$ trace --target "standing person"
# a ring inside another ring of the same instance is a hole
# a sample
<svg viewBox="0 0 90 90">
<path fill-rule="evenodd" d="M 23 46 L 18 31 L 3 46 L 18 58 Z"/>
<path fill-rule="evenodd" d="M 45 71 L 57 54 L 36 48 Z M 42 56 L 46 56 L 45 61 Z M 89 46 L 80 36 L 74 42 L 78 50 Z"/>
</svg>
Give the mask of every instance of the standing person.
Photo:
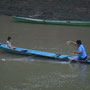
<svg viewBox="0 0 90 90">
<path fill-rule="evenodd" d="M 11 39 L 13 38 L 9 37 L 8 36 L 6 44 L 7 46 L 8 47 L 12 49 L 14 49 L 14 48 L 11 43 Z"/>
<path fill-rule="evenodd" d="M 72 41 L 68 41 L 68 43 L 71 43 L 77 46 L 78 48 L 78 50 L 73 53 L 78 54 L 77 58 L 76 56 L 70 57 L 68 58 L 71 60 L 86 60 L 87 59 L 87 55 L 84 47 L 82 44 L 81 40 L 77 40 L 76 42 Z"/>
</svg>

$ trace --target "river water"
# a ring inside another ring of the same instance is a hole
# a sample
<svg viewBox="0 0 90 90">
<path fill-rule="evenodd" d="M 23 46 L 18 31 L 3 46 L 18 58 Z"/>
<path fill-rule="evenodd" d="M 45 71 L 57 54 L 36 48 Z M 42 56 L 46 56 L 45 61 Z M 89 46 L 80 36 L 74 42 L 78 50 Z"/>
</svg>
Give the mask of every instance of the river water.
<svg viewBox="0 0 90 90">
<path fill-rule="evenodd" d="M 66 62 L 54 61 L 53 59 L 43 58 L 45 57 L 29 56 L 24 56 L 12 54 L 1 51 L 0 52 L 0 90 L 61 90 L 59 89 L 64 90 L 90 90 L 90 77 L 89 79 L 90 73 L 90 65 L 86 64 L 74 63 Z M 5 43 L 7 39 L 8 36 L 11 36 L 12 38 L 13 45 L 16 46 L 24 48 L 33 49 L 43 51 L 53 52 L 55 53 L 64 54 L 73 55 L 72 52 L 76 50 L 76 47 L 72 45 L 67 45 L 67 43 L 65 43 L 69 40 L 75 40 L 80 39 L 82 40 L 87 52 L 89 57 L 90 57 L 90 35 L 89 37 L 90 31 L 90 27 L 63 26 L 53 25 L 33 24 L 28 23 L 24 23 L 14 22 L 11 18 L 11 17 L 4 16 L 0 16 L 0 41 L 1 43 Z"/>
</svg>

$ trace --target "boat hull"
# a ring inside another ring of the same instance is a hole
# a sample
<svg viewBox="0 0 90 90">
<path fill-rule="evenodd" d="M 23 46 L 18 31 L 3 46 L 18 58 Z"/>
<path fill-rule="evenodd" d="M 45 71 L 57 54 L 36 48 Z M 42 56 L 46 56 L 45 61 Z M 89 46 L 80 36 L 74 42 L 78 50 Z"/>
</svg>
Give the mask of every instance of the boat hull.
<svg viewBox="0 0 90 90">
<path fill-rule="evenodd" d="M 13 16 L 12 17 L 15 21 L 28 23 L 32 23 L 43 24 L 45 23 L 44 20 L 38 19 L 27 18 L 23 17 Z"/>
<path fill-rule="evenodd" d="M 74 62 L 74 63 L 78 62 L 82 63 L 86 63 L 90 64 L 90 60 L 80 60 L 76 61 L 74 60 L 70 60 L 67 58 L 71 56 L 67 55 L 61 54 L 60 55 L 55 53 L 47 52 L 40 51 L 28 49 L 23 48 L 15 47 L 15 49 L 12 49 L 8 48 L 6 44 L 0 44 L 0 50 L 2 50 L 6 52 L 11 53 L 22 55 L 28 55 L 29 56 L 34 55 L 46 57 L 50 58 L 54 58 L 55 60 L 64 61 L 68 61 L 72 63 Z"/>
<path fill-rule="evenodd" d="M 90 60 L 80 60 L 78 61 L 72 60 L 71 63 L 83 63 L 90 64 Z"/>
<path fill-rule="evenodd" d="M 28 18 L 15 16 L 12 16 L 12 18 L 16 21 L 28 23 L 32 23 L 43 24 L 49 24 L 56 25 L 60 25 L 73 26 L 90 26 L 90 21 L 77 21 L 65 20 L 67 21 L 63 20 L 50 20 L 36 19 Z"/>
<path fill-rule="evenodd" d="M 27 49 L 16 47 L 14 48 L 16 49 L 12 49 L 8 48 L 6 44 L 0 44 L 0 50 L 2 50 L 9 53 L 13 53 L 23 55 L 30 55 L 28 56 L 34 55 L 46 57 L 58 59 L 61 59 L 68 60 L 68 55 L 64 55 L 62 54 L 60 55 L 55 53 L 47 52 L 39 51 L 35 50 Z"/>
</svg>

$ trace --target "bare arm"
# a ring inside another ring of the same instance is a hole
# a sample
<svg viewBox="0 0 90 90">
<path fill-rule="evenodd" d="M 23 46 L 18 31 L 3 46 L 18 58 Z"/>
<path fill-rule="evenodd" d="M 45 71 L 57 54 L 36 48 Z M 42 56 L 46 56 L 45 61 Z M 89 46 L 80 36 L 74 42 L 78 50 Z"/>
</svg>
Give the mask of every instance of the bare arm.
<svg viewBox="0 0 90 90">
<path fill-rule="evenodd" d="M 76 45 L 78 44 L 74 41 L 69 41 L 66 43 L 70 43 Z"/>
<path fill-rule="evenodd" d="M 74 41 L 69 41 L 66 43 L 70 43 L 76 45 L 78 44 Z M 83 52 L 81 51 L 74 51 L 73 53 L 77 54 L 81 54 Z"/>
<path fill-rule="evenodd" d="M 83 52 L 81 51 L 76 51 L 73 53 L 77 54 L 81 54 Z"/>
<path fill-rule="evenodd" d="M 10 43 L 6 43 L 9 48 L 14 48 L 8 44 Z"/>
</svg>

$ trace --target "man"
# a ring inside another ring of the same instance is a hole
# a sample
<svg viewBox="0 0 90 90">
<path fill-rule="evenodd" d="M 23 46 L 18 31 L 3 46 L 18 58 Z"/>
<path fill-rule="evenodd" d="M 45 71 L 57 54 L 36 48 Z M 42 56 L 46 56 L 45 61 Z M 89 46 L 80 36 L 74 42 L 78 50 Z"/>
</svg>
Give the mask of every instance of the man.
<svg viewBox="0 0 90 90">
<path fill-rule="evenodd" d="M 77 58 L 76 56 L 70 57 L 68 58 L 71 60 L 86 60 L 87 59 L 87 55 L 84 47 L 82 44 L 81 40 L 77 40 L 76 42 L 72 41 L 67 42 L 70 43 L 71 43 L 77 46 L 78 48 L 78 50 L 73 53 L 78 54 Z"/>
</svg>

